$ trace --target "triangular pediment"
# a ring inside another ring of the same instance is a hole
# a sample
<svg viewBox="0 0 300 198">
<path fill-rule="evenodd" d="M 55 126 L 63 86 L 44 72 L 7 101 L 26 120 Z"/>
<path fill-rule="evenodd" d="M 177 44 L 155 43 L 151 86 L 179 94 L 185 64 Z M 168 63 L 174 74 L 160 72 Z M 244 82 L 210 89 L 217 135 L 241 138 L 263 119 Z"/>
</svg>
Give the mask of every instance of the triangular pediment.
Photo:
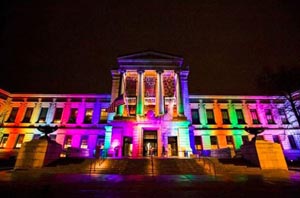
<svg viewBox="0 0 300 198">
<path fill-rule="evenodd" d="M 181 67 L 183 63 L 183 58 L 178 56 L 175 56 L 170 54 L 154 51 L 144 51 L 142 52 L 134 53 L 118 57 L 118 64 L 120 68 L 125 68 L 146 67 L 162 67 L 160 66 L 167 67 Z"/>
</svg>

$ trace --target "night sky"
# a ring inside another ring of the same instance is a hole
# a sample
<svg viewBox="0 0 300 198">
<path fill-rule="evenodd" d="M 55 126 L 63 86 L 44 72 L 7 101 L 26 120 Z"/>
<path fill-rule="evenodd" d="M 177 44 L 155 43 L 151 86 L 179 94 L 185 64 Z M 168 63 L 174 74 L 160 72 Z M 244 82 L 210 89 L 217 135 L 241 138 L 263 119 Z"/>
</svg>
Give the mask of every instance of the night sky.
<svg viewBox="0 0 300 198">
<path fill-rule="evenodd" d="M 261 94 L 261 90 L 257 88 L 256 77 L 266 68 L 276 68 L 281 66 L 300 65 L 300 1 L 296 0 L 189 0 L 156 1 L 74 0 L 1 0 L 0 64 L 0 88 L 10 92 L 43 93 L 111 93 L 111 78 L 110 69 L 117 66 L 116 58 L 121 55 L 144 51 L 148 49 L 182 56 L 190 69 L 189 86 L 190 94 Z"/>
</svg>

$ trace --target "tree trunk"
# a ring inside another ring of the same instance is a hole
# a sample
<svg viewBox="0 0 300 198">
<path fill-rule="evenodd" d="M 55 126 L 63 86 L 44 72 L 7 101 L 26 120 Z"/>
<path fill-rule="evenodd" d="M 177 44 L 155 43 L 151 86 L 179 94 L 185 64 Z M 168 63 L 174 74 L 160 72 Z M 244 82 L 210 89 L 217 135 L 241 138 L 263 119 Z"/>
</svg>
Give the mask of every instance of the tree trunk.
<svg viewBox="0 0 300 198">
<path fill-rule="evenodd" d="M 288 93 L 287 96 L 287 98 L 291 105 L 292 109 L 293 112 L 297 120 L 298 126 L 299 128 L 300 126 L 300 116 L 295 104 L 295 100 L 293 98 L 291 93 Z"/>
</svg>

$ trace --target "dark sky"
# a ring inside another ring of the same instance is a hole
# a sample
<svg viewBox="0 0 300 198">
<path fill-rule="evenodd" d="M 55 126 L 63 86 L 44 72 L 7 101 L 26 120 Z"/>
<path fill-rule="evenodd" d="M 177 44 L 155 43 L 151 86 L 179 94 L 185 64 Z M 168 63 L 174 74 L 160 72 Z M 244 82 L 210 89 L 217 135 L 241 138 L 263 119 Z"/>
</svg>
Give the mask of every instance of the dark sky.
<svg viewBox="0 0 300 198">
<path fill-rule="evenodd" d="M 0 63 L 0 88 L 11 92 L 50 93 L 110 93 L 111 83 L 110 69 L 116 66 L 116 58 L 121 55 L 142 51 L 150 49 L 182 56 L 190 69 L 189 83 L 190 93 L 201 94 L 257 94 L 261 93 L 256 86 L 256 79 L 264 67 L 274 68 L 283 65 L 300 65 L 300 1 L 296 0 L 189 0 L 152 1 L 78 0 L 2 0 L 1 6 Z"/>
</svg>

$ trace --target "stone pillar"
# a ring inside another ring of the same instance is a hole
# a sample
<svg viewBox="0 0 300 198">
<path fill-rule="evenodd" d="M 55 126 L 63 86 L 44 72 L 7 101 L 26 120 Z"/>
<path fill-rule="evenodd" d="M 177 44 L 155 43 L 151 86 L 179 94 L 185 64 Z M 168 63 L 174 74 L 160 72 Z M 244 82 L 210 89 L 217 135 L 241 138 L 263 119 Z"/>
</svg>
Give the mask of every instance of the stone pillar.
<svg viewBox="0 0 300 198">
<path fill-rule="evenodd" d="M 186 116 L 188 120 L 190 120 L 192 119 L 191 114 L 191 112 L 189 100 L 188 81 L 188 76 L 189 72 L 186 68 L 185 70 L 181 70 L 180 73 L 181 92 L 181 97 L 183 105 L 183 112 L 184 116 Z"/>
<path fill-rule="evenodd" d="M 199 108 L 200 122 L 203 126 L 207 125 L 207 119 L 205 105 L 202 100 L 199 100 L 199 106 L 198 106 Z"/>
<path fill-rule="evenodd" d="M 53 121 L 55 111 L 56 107 L 56 98 L 53 98 L 53 102 L 51 103 L 50 104 L 48 112 L 46 118 L 46 123 L 49 124 Z"/>
<path fill-rule="evenodd" d="M 111 144 L 112 130 L 112 126 L 107 125 L 106 127 L 105 125 L 105 135 L 104 148 L 108 155 L 110 152 L 112 152 L 110 146 L 111 148 Z"/>
<path fill-rule="evenodd" d="M 41 110 L 42 102 L 41 98 L 39 98 L 37 103 L 36 103 L 33 111 L 32 116 L 30 120 L 30 123 L 33 124 L 37 122 L 38 120 L 39 114 Z"/>
<path fill-rule="evenodd" d="M 177 107 L 177 112 L 178 116 L 184 116 L 184 109 L 183 104 L 182 91 L 181 82 L 180 75 L 180 71 L 177 71 L 176 74 L 176 93 L 177 105 L 176 103 Z"/>
<path fill-rule="evenodd" d="M 263 105 L 261 105 L 259 100 L 256 101 L 257 112 L 259 119 L 259 120 L 262 125 L 266 125 L 267 123 L 267 122 L 264 110 L 262 106 Z"/>
<path fill-rule="evenodd" d="M 246 124 L 250 125 L 251 123 L 252 125 L 252 120 L 249 109 L 248 104 L 247 105 L 245 100 L 243 100 L 242 103 L 242 109 L 244 116 L 244 117 Z"/>
<path fill-rule="evenodd" d="M 101 107 L 100 99 L 97 99 L 94 105 L 93 115 L 92 120 L 92 124 L 98 124 L 100 119 Z"/>
<path fill-rule="evenodd" d="M 27 98 L 24 98 L 24 102 L 22 103 L 21 104 L 19 108 L 19 110 L 16 116 L 15 123 L 18 124 L 21 122 L 22 122 L 23 117 L 24 117 L 27 105 Z"/>
<path fill-rule="evenodd" d="M 62 114 L 61 123 L 64 125 L 67 123 L 70 115 L 71 107 L 71 100 L 72 99 L 68 98 L 66 103 L 65 103 L 63 112 Z"/>
<path fill-rule="evenodd" d="M 242 136 L 239 134 L 234 134 L 233 137 L 234 145 L 235 149 L 240 149 L 240 148 L 243 143 Z"/>
<path fill-rule="evenodd" d="M 76 122 L 76 124 L 82 124 L 84 119 L 85 113 L 85 100 L 83 97 L 81 104 L 79 106 L 78 110 L 78 114 Z"/>
<path fill-rule="evenodd" d="M 231 123 L 234 127 L 238 125 L 238 122 L 236 113 L 235 109 L 234 104 L 232 104 L 231 100 L 228 100 L 228 109 L 230 121 Z"/>
<path fill-rule="evenodd" d="M 144 115 L 144 72 L 143 70 L 139 70 L 138 73 L 138 90 L 137 99 L 136 114 L 142 116 Z"/>
<path fill-rule="evenodd" d="M 118 95 L 121 96 L 119 95 L 124 94 L 124 89 L 125 89 L 124 85 L 125 77 L 124 79 L 125 73 L 124 71 L 120 71 L 120 78 L 119 87 L 119 91 Z M 124 105 L 121 105 L 117 107 L 117 115 L 119 116 L 123 116 L 124 110 Z"/>
<path fill-rule="evenodd" d="M 156 95 L 156 107 L 157 105 L 156 111 L 156 115 L 163 115 L 164 113 L 164 104 L 163 87 L 163 82 L 162 75 L 163 71 L 162 70 L 158 70 L 157 73 L 157 78 Z"/>
<path fill-rule="evenodd" d="M 219 127 L 221 127 L 223 123 L 222 122 L 222 117 L 220 107 L 217 101 L 218 100 L 214 100 L 213 109 L 214 114 L 216 123 L 218 126 Z"/>
</svg>

